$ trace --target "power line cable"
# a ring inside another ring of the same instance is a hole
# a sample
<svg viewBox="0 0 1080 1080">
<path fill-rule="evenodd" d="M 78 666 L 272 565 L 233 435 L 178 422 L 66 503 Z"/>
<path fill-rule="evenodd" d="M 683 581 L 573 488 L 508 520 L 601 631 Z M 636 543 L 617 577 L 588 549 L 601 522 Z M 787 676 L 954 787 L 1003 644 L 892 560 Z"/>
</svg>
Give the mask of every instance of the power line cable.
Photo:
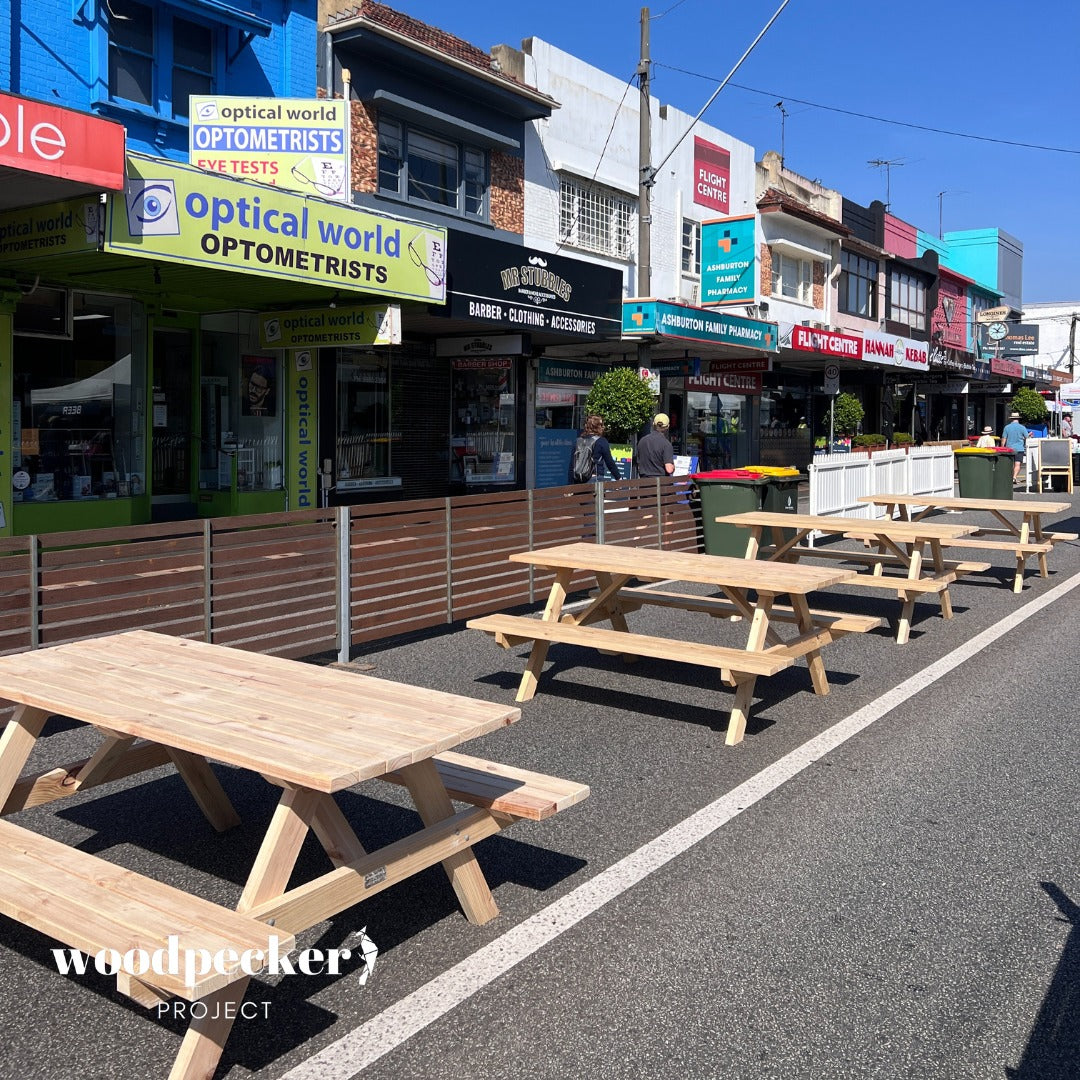
<svg viewBox="0 0 1080 1080">
<path fill-rule="evenodd" d="M 1080 155 L 1080 150 L 985 136 L 945 129 L 877 116 L 796 98 L 779 92 L 762 90 L 731 82 L 730 86 L 766 97 L 779 98 L 786 102 L 798 103 L 813 108 L 867 120 L 904 127 L 916 130 L 996 144 L 1073 155 Z M 716 77 L 665 64 L 655 62 L 655 66 L 693 77 L 713 81 Z"/>
</svg>

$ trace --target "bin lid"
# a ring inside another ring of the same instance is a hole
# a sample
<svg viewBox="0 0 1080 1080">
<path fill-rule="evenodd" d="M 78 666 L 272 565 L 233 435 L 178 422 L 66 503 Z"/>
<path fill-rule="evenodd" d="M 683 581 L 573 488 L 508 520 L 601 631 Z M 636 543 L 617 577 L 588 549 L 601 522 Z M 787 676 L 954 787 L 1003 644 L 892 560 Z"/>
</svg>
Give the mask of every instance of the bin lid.
<svg viewBox="0 0 1080 1080">
<path fill-rule="evenodd" d="M 988 456 L 999 452 L 1001 448 L 960 447 L 955 450 L 956 455 L 984 455 Z M 1008 452 L 1011 453 L 1010 449 Z"/>
<path fill-rule="evenodd" d="M 1016 453 L 1012 448 L 1002 447 L 995 447 L 992 452 L 1000 454 L 1007 454 L 1012 455 Z"/>
<path fill-rule="evenodd" d="M 779 478 L 790 477 L 792 478 L 797 477 L 801 474 L 798 469 L 793 467 L 776 467 L 749 465 L 747 469 L 765 476 Z"/>
<path fill-rule="evenodd" d="M 764 479 L 759 471 L 746 469 L 723 469 L 700 473 L 692 474 L 691 479 L 696 481 L 703 480 L 753 480 L 760 481 Z"/>
</svg>

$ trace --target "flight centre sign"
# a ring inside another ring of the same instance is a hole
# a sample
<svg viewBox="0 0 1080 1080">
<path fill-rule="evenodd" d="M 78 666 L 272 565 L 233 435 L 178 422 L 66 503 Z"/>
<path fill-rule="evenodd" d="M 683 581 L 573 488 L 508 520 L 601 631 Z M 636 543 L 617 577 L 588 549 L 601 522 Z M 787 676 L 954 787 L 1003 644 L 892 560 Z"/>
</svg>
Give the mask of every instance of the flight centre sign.
<svg viewBox="0 0 1080 1080">
<path fill-rule="evenodd" d="M 446 230 L 432 225 L 377 214 L 235 178 L 208 173 L 188 165 L 131 154 L 128 158 L 125 192 L 108 197 L 104 250 L 139 257 L 433 303 L 445 302 Z"/>
</svg>

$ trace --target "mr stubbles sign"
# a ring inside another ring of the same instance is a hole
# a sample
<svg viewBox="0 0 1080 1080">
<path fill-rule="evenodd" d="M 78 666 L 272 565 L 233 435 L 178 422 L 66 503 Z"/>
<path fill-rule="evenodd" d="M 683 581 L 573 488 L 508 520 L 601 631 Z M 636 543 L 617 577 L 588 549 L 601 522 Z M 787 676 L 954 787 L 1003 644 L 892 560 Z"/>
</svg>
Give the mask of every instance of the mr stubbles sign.
<svg viewBox="0 0 1080 1080">
<path fill-rule="evenodd" d="M 246 181 L 207 173 L 185 165 L 129 154 L 125 192 L 109 197 L 104 250 L 154 259 L 272 277 L 370 293 L 441 303 L 445 300 L 446 231 L 437 227 L 372 213 Z"/>
</svg>

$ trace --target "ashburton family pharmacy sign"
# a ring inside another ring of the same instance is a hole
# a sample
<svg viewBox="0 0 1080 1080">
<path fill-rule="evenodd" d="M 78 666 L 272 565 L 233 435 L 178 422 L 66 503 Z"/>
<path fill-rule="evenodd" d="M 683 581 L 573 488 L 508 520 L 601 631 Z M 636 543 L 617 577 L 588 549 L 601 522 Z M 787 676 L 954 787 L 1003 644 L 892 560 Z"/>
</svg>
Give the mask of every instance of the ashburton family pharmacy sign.
<svg viewBox="0 0 1080 1080">
<path fill-rule="evenodd" d="M 778 352 L 777 324 L 742 318 L 726 313 L 662 301 L 634 299 L 623 301 L 622 333 L 628 336 L 656 336 L 749 348 L 759 351 Z"/>
<path fill-rule="evenodd" d="M 108 198 L 104 251 L 422 301 L 442 303 L 445 299 L 446 231 L 437 227 L 358 210 L 243 180 L 207 173 L 192 166 L 129 154 L 125 192 Z"/>
</svg>

